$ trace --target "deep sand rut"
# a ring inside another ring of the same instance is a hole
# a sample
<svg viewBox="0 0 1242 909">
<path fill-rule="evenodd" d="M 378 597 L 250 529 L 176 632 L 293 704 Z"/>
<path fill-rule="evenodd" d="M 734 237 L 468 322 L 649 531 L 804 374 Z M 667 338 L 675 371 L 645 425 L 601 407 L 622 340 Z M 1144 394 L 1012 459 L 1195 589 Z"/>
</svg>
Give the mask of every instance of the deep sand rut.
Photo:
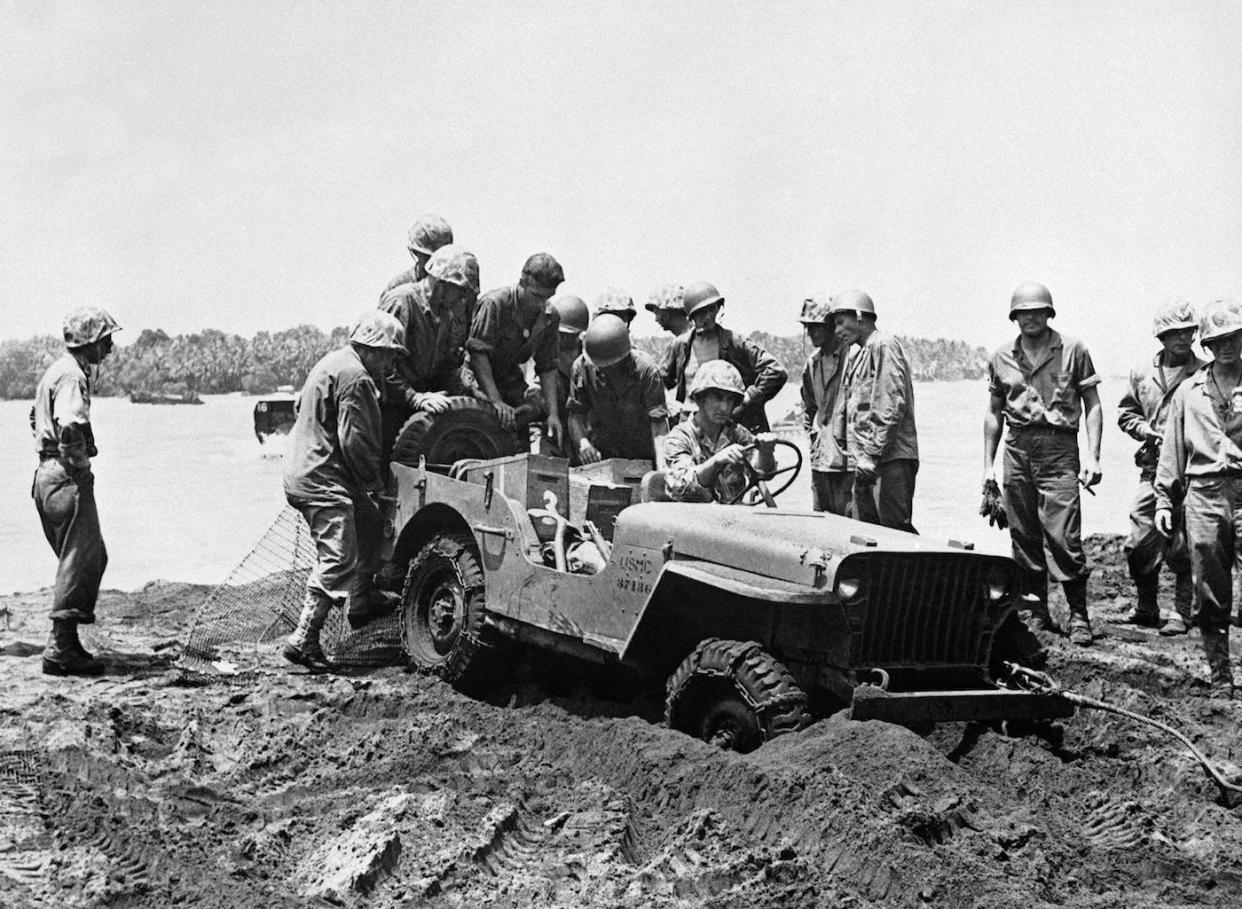
<svg viewBox="0 0 1242 909">
<path fill-rule="evenodd" d="M 1173 740 L 1113 714 L 1080 713 L 1053 736 L 1007 737 L 992 729 L 952 724 L 923 737 L 896 726 L 831 718 L 743 757 L 726 753 L 650 723 L 657 700 L 618 701 L 583 681 L 548 684 L 538 668 L 490 704 L 464 698 L 438 682 L 390 668 L 347 679 L 292 674 L 270 652 L 257 679 L 198 687 L 179 685 L 167 657 L 205 591 L 180 585 L 153 585 L 135 594 L 107 594 L 101 605 L 102 624 L 88 633 L 114 666 L 103 680 L 56 681 L 39 675 L 37 652 L 47 607 L 45 594 L 7 597 L 9 631 L 0 630 L 4 691 L 0 706 L 0 906 L 653 906 L 1026 905 L 1145 906 L 1242 904 L 1242 811 L 1218 804 L 1216 789 Z M 1131 605 L 1115 540 L 1096 540 L 1094 592 L 1102 638 L 1090 652 L 1052 641 L 1051 672 L 1073 688 L 1175 724 L 1231 774 L 1237 774 L 1239 703 L 1207 700 L 1197 637 L 1169 640 L 1116 624 Z"/>
</svg>

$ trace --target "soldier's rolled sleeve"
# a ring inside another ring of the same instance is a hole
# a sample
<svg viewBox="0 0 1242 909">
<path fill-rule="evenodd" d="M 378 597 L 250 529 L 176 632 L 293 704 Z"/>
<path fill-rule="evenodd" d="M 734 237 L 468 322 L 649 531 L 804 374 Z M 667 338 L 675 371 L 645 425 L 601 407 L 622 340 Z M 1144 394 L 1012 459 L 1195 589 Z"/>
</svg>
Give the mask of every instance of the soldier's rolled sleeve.
<svg viewBox="0 0 1242 909">
<path fill-rule="evenodd" d="M 647 418 L 653 420 L 666 419 L 669 415 L 667 400 L 661 376 L 658 370 L 649 370 L 640 376 L 640 389 L 641 397 Z"/>
<path fill-rule="evenodd" d="M 755 379 L 751 386 L 747 388 L 743 401 L 748 404 L 756 400 L 767 402 L 776 396 L 788 381 L 787 371 L 775 357 L 758 344 L 746 339 L 740 345 L 750 363 Z"/>
<path fill-rule="evenodd" d="M 1143 409 L 1139 387 L 1139 377 L 1131 370 L 1128 387 L 1119 404 L 1118 417 L 1118 424 L 1121 429 L 1133 438 L 1139 441 L 1146 441 L 1147 435 L 1151 428 Z"/>
<path fill-rule="evenodd" d="M 1173 395 L 1165 425 L 1154 482 L 1156 497 L 1156 509 L 1173 510 L 1185 494 L 1185 475 L 1187 456 L 1185 438 L 1185 416 L 1183 386 Z"/>
<path fill-rule="evenodd" d="M 480 297 L 475 308 L 466 345 L 468 351 L 490 354 L 495 350 L 500 338 L 500 301 L 490 296 Z"/>
<path fill-rule="evenodd" d="M 557 368 L 559 359 L 559 315 L 556 310 L 550 308 L 544 316 L 546 323 L 543 330 L 537 339 L 533 352 L 533 357 L 535 373 L 540 376 Z"/>
<path fill-rule="evenodd" d="M 1076 387 L 1080 391 L 1099 385 L 1101 380 L 1096 371 L 1090 354 L 1086 347 L 1077 341 L 1071 349 L 1071 369 Z"/>
<path fill-rule="evenodd" d="M 360 490 L 366 493 L 383 491 L 385 487 L 381 471 L 381 414 L 377 391 L 369 378 L 355 380 L 342 387 L 338 394 L 338 420 L 337 433 L 343 460 Z"/>
<path fill-rule="evenodd" d="M 586 371 L 584 361 L 580 358 L 575 360 L 572 366 L 568 392 L 567 409 L 569 413 L 586 414 L 590 412 L 592 405 L 592 401 L 589 384 L 586 380 Z"/>
</svg>

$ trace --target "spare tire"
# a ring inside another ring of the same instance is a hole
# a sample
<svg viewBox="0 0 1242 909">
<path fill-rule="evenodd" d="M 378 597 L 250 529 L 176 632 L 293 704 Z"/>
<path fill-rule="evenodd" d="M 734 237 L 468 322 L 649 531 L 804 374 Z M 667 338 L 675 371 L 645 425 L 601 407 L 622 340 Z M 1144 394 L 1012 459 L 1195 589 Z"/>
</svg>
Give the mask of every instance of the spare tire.
<svg viewBox="0 0 1242 909">
<path fill-rule="evenodd" d="M 399 430 L 391 452 L 391 462 L 416 467 L 423 456 L 429 465 L 451 465 L 462 459 L 488 459 L 518 453 L 520 445 L 517 434 L 504 430 L 492 405 L 472 397 L 455 396 L 449 398 L 449 409 L 439 413 L 419 412 L 410 417 Z"/>
</svg>

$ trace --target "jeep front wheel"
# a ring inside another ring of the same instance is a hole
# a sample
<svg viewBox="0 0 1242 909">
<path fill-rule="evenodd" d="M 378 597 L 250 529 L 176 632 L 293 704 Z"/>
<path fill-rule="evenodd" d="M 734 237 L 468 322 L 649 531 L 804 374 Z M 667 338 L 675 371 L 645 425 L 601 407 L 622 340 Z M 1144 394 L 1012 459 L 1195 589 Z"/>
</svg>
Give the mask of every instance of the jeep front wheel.
<svg viewBox="0 0 1242 909">
<path fill-rule="evenodd" d="M 424 546 L 413 560 L 402 595 L 401 612 L 401 633 L 403 646 L 412 666 L 422 671 L 436 674 L 466 693 L 479 693 L 486 683 L 501 675 L 508 663 L 509 643 L 488 621 L 485 592 L 485 578 L 475 540 L 466 533 L 440 533 Z"/>
<path fill-rule="evenodd" d="M 700 643 L 671 676 L 667 685 L 666 722 L 669 727 L 730 750 L 747 753 L 772 738 L 802 729 L 811 723 L 806 696 L 786 668 L 754 642 L 742 642 L 709 638 Z"/>
</svg>

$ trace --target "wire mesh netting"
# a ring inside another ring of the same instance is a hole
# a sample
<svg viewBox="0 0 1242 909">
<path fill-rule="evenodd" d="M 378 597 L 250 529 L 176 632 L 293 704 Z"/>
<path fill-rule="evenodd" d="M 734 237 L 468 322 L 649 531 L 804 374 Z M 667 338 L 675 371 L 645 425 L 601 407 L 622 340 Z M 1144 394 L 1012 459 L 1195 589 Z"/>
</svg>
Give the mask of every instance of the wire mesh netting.
<svg viewBox="0 0 1242 909">
<path fill-rule="evenodd" d="M 278 651 L 285 638 L 294 630 L 302 607 L 308 576 L 316 561 L 315 546 L 306 521 L 297 510 L 287 505 L 256 545 L 220 586 L 216 587 L 197 610 L 186 635 L 178 668 L 209 680 L 251 676 Z M 401 663 L 399 615 L 381 616 L 359 629 L 351 629 L 342 609 L 332 609 L 321 632 L 321 643 L 327 657 L 342 670 Z"/>
</svg>

